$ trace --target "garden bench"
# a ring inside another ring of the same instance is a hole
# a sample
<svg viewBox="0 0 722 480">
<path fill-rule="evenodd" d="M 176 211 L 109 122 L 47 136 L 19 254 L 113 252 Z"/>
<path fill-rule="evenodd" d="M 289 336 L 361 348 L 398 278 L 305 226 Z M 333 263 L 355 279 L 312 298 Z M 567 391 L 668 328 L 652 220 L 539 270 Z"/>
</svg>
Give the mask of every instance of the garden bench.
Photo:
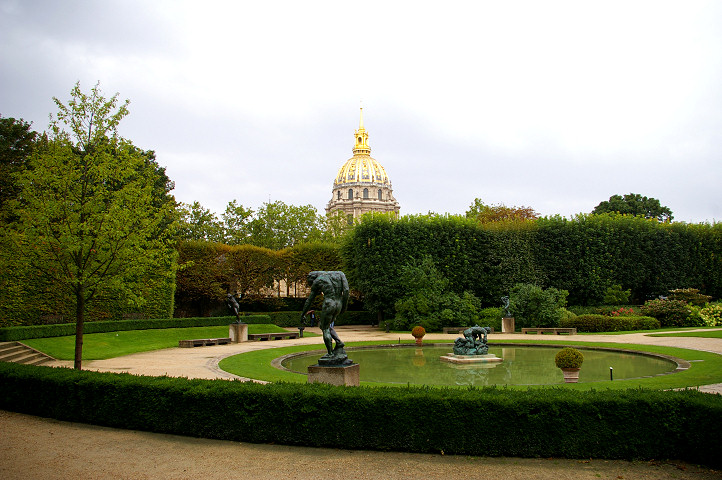
<svg viewBox="0 0 722 480">
<path fill-rule="evenodd" d="M 522 328 L 522 334 L 531 333 L 540 334 L 549 333 L 553 333 L 558 335 L 563 334 L 575 335 L 577 333 L 577 329 L 574 327 L 570 328 L 548 327 L 543 328 Z"/>
<path fill-rule="evenodd" d="M 299 332 L 276 332 L 273 333 L 248 334 L 248 340 L 266 341 L 270 340 L 291 339 L 295 339 L 299 338 Z"/>
<path fill-rule="evenodd" d="M 227 344 L 231 342 L 231 338 L 215 338 L 211 339 L 203 339 L 181 340 L 179 342 L 179 347 L 186 348 L 201 346 L 214 345 L 220 345 Z"/>
<path fill-rule="evenodd" d="M 457 333 L 459 334 L 463 334 L 463 331 L 471 327 L 443 327 L 443 333 L 447 334 L 451 333 L 452 334 Z M 490 333 L 494 333 L 494 331 L 493 327 L 490 327 Z"/>
</svg>

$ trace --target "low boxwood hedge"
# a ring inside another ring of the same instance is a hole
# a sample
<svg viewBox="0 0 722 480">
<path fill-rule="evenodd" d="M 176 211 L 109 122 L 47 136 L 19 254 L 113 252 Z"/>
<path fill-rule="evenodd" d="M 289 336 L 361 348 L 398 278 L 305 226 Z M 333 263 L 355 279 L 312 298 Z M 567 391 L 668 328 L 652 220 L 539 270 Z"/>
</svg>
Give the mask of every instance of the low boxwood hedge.
<svg viewBox="0 0 722 480">
<path fill-rule="evenodd" d="M 579 332 L 605 332 L 660 329 L 660 322 L 653 317 L 643 316 L 610 316 L 595 314 L 583 314 L 575 317 L 565 318 L 560 321 L 559 326 L 566 328 L 574 327 Z"/>
<path fill-rule="evenodd" d="M 120 331 L 155 329 L 197 327 L 226 325 L 236 321 L 234 316 L 226 317 L 200 317 L 165 319 L 144 319 L 109 321 L 101 321 L 85 322 L 84 327 L 84 334 Z M 21 326 L 0 328 L 0 341 L 14 341 L 26 339 L 75 335 L 75 323 L 67 324 Z M 245 323 L 267 324 L 272 323 L 269 315 L 254 315 L 242 317 Z"/>
<path fill-rule="evenodd" d="M 718 450 L 719 433 L 722 429 L 722 397 L 693 391 L 650 391 L 641 389 L 617 391 L 575 391 L 559 388 L 522 391 L 493 388 L 467 389 L 336 387 L 319 384 L 259 384 L 220 380 L 191 380 L 182 378 L 148 377 L 0 363 L 0 408 L 33 415 L 106 426 L 237 441 L 351 449 L 387 450 L 489 456 L 637 459 L 679 459 L 714 466 L 722 466 Z"/>
</svg>

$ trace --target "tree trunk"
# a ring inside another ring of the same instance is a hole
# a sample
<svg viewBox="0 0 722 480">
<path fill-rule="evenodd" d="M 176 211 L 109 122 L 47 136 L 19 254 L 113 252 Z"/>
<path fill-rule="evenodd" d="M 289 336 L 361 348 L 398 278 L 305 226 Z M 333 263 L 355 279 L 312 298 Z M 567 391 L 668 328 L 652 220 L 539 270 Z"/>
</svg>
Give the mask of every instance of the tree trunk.
<svg viewBox="0 0 722 480">
<path fill-rule="evenodd" d="M 82 362 L 83 335 L 85 306 L 85 293 L 83 287 L 79 287 L 76 291 L 76 320 L 75 347 L 74 368 L 80 371 Z"/>
</svg>

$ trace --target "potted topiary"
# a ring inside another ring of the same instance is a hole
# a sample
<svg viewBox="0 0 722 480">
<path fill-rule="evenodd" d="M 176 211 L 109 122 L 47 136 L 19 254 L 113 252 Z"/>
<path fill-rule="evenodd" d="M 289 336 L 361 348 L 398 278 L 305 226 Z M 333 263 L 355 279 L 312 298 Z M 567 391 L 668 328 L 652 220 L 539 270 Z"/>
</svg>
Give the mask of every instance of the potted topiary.
<svg viewBox="0 0 722 480">
<path fill-rule="evenodd" d="M 426 332 L 423 326 L 417 326 L 412 329 L 411 333 L 414 338 L 415 336 L 416 342 L 416 344 L 420 346 L 422 345 L 422 339 Z"/>
<path fill-rule="evenodd" d="M 577 383 L 578 381 L 580 368 L 584 359 L 583 354 L 578 350 L 567 346 L 558 352 L 555 357 L 555 365 L 562 370 L 564 377 L 565 383 Z"/>
</svg>

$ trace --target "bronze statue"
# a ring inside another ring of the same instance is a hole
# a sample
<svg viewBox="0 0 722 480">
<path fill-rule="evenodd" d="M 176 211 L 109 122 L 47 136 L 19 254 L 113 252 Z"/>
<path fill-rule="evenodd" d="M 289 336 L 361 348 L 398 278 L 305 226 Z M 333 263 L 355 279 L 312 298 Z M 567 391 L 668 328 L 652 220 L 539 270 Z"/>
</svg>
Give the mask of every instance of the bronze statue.
<svg viewBox="0 0 722 480">
<path fill-rule="evenodd" d="M 227 296 L 227 304 L 229 308 L 233 311 L 236 317 L 236 323 L 242 323 L 240 313 L 240 306 L 235 296 L 229 293 Z M 239 300 L 241 297 L 239 295 Z"/>
<path fill-rule="evenodd" d="M 352 363 L 348 358 L 344 349 L 344 344 L 337 335 L 333 327 L 338 315 L 346 311 L 349 295 L 349 286 L 345 274 L 339 271 L 311 271 L 307 277 L 307 282 L 310 287 L 310 294 L 304 305 L 301 316 L 301 324 L 305 325 L 305 317 L 308 312 L 314 316 L 314 310 L 308 310 L 319 293 L 323 294 L 323 305 L 318 318 L 318 324 L 323 334 L 323 339 L 328 353 L 319 359 L 319 365 L 346 365 Z M 335 347 L 332 345 L 335 340 Z"/>
<path fill-rule="evenodd" d="M 484 355 L 488 354 L 487 336 L 491 329 L 490 327 L 480 327 L 477 324 L 473 327 L 467 328 L 463 333 L 464 337 L 457 338 L 454 344 L 453 353 L 457 355 Z"/>
</svg>

